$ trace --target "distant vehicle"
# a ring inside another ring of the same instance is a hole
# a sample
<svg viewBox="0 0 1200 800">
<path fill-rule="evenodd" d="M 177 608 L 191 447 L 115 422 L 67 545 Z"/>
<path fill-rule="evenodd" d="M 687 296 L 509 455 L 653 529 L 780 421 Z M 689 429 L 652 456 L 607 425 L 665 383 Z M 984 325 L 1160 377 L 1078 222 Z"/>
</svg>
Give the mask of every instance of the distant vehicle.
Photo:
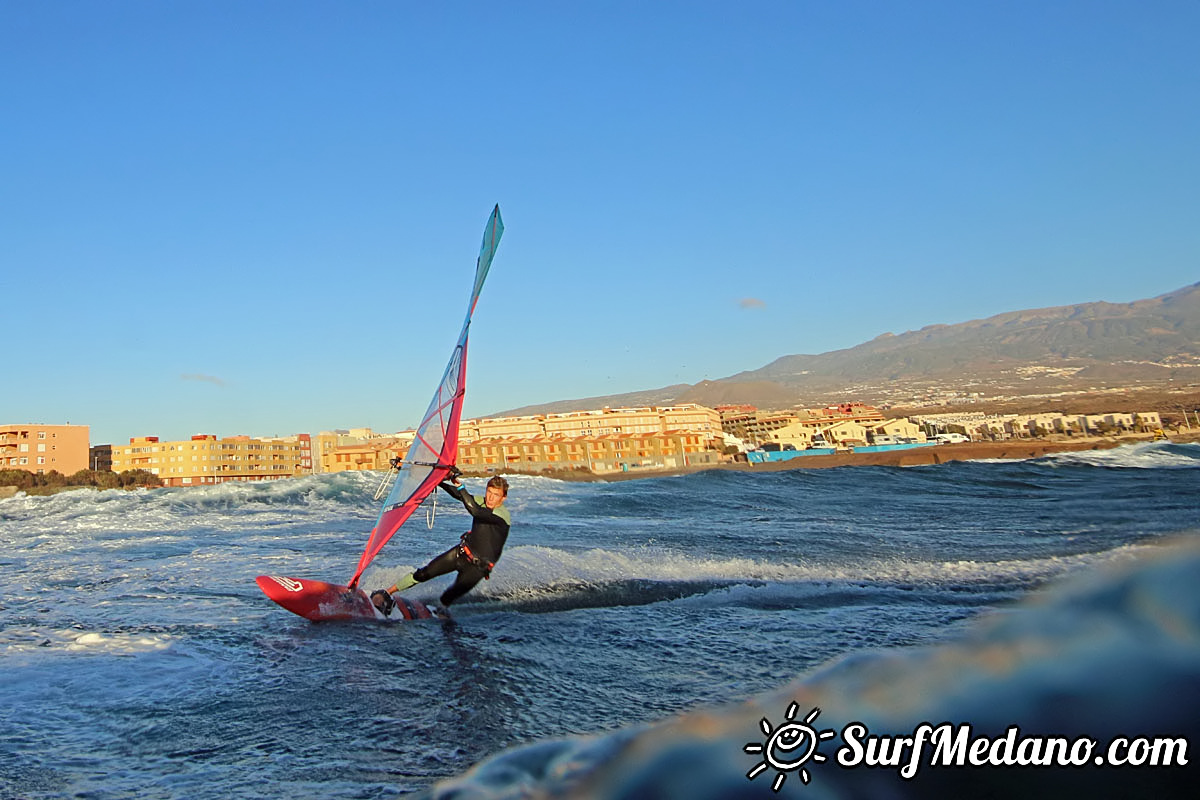
<svg viewBox="0 0 1200 800">
<path fill-rule="evenodd" d="M 760 450 L 767 452 L 793 451 L 796 449 L 794 445 L 789 443 L 771 442 L 766 442 L 761 445 Z"/>
<path fill-rule="evenodd" d="M 957 433 L 941 433 L 934 436 L 933 441 L 938 444 L 942 444 L 963 443 L 971 441 L 970 437 Z"/>
</svg>

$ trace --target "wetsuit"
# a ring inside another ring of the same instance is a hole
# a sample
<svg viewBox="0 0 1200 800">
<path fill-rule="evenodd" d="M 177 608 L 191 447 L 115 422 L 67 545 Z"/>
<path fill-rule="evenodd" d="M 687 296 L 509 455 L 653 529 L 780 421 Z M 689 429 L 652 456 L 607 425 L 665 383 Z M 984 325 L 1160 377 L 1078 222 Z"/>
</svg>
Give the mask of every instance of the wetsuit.
<svg viewBox="0 0 1200 800">
<path fill-rule="evenodd" d="M 461 501 L 473 519 L 471 530 L 465 534 L 459 544 L 431 560 L 427 565 L 415 571 L 412 576 L 418 583 L 454 571 L 459 572 L 455 581 L 440 597 L 443 606 L 448 606 L 471 589 L 481 580 L 487 577 L 500 556 L 509 532 L 511 517 L 503 504 L 494 509 L 487 509 L 483 498 L 473 496 L 463 488 L 444 482 L 439 486 L 452 496 Z"/>
</svg>

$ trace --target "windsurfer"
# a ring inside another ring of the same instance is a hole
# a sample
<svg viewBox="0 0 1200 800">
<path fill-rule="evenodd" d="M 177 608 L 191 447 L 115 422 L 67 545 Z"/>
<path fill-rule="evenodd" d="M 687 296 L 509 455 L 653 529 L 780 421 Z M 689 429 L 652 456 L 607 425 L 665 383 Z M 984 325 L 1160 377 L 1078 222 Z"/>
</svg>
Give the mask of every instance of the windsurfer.
<svg viewBox="0 0 1200 800">
<path fill-rule="evenodd" d="M 496 475 L 487 482 L 485 494 L 482 498 L 472 495 L 461 485 L 456 469 L 451 482 L 441 481 L 440 487 L 461 502 L 473 518 L 471 530 L 463 535 L 460 542 L 387 589 L 374 591 L 370 597 L 376 607 L 386 615 L 390 615 L 394 602 L 392 595 L 438 576 L 457 571 L 457 576 L 453 584 L 442 593 L 440 600 L 443 607 L 447 607 L 474 587 L 481 580 L 489 578 L 491 570 L 499 559 L 510 529 L 511 517 L 504 504 L 509 486 L 505 478 Z"/>
</svg>

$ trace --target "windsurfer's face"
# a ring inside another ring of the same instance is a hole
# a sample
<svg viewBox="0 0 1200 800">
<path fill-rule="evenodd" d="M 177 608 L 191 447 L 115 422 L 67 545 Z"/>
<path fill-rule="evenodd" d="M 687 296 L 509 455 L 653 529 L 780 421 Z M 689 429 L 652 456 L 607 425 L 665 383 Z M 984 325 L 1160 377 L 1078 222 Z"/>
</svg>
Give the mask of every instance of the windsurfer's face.
<svg viewBox="0 0 1200 800">
<path fill-rule="evenodd" d="M 506 494 L 501 488 L 490 486 L 486 488 L 485 497 L 485 506 L 490 509 L 494 509 L 503 503 Z"/>
</svg>

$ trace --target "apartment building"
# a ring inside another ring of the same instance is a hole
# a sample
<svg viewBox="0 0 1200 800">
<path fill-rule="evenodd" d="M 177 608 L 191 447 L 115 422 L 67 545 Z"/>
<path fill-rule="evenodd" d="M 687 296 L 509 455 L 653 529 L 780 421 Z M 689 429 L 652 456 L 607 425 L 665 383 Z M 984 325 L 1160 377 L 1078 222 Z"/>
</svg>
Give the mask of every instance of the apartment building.
<svg viewBox="0 0 1200 800">
<path fill-rule="evenodd" d="M 368 427 L 347 430 L 325 431 L 312 436 L 313 462 L 313 471 L 318 473 L 378 469 L 387 469 L 391 458 L 405 455 L 415 436 L 415 431 L 408 430 L 390 434 L 377 433 Z"/>
<path fill-rule="evenodd" d="M 112 469 L 118 472 L 135 469 L 144 469 L 157 476 L 167 486 L 207 485 L 235 481 L 254 481 L 271 480 L 307 474 L 312 468 L 311 442 L 308 433 L 280 439 L 257 439 L 246 436 L 237 436 L 219 439 L 216 435 L 200 434 L 187 440 L 161 441 L 156 436 L 132 437 L 128 445 L 114 445 L 112 452 Z"/>
<path fill-rule="evenodd" d="M 610 408 L 566 413 L 462 420 L 456 464 L 464 469 L 476 471 L 586 469 L 600 473 L 640 468 L 669 468 L 707 462 L 711 453 L 714 462 L 724 439 L 717 411 L 694 404 L 665 407 Z M 412 431 L 389 437 L 375 436 L 368 431 L 365 437 L 336 436 L 324 432 L 316 437 L 321 472 L 388 469 L 391 458 L 403 458 L 412 442 Z"/>
<path fill-rule="evenodd" d="M 388 470 L 392 458 L 403 458 L 411 445 L 412 439 L 407 440 L 391 437 L 375 437 L 364 441 L 346 441 L 326 451 L 323 456 L 322 471 L 329 472 Z"/>
<path fill-rule="evenodd" d="M 903 419 L 858 422 L 852 419 L 830 416 L 795 422 L 772 433 L 770 441 L 782 444 L 789 444 L 799 450 L 813 446 L 813 438 L 820 433 L 826 445 L 855 446 L 867 445 L 877 436 L 888 436 L 898 439 L 917 441 L 925 441 L 925 436 L 918 425 Z"/>
<path fill-rule="evenodd" d="M 864 446 L 868 444 L 868 428 L 860 422 L 848 419 L 844 419 L 832 423 L 822 431 L 825 440 L 843 447 Z"/>
<path fill-rule="evenodd" d="M 740 409 L 722 414 L 721 424 L 724 431 L 748 443 L 756 445 L 765 442 L 774 440 L 775 434 L 781 430 L 805 421 L 811 417 L 808 413 L 789 411 L 771 412 L 759 410 L 746 411 Z"/>
<path fill-rule="evenodd" d="M 96 471 L 112 471 L 112 444 L 100 444 L 89 447 L 89 468 Z"/>
<path fill-rule="evenodd" d="M 459 442 L 469 442 L 483 439 L 498 438 L 517 438 L 544 435 L 543 415 L 529 415 L 525 416 L 503 417 L 461 420 Z"/>
<path fill-rule="evenodd" d="M 596 436 L 534 436 L 522 438 L 490 438 L 460 444 L 457 464 L 461 469 L 479 472 L 562 470 L 577 469 L 600 473 L 648 469 L 676 468 L 716 463 L 720 455 L 710 448 L 711 439 L 697 432 L 672 431 L 631 434 L 615 434 Z"/>
<path fill-rule="evenodd" d="M 659 412 L 662 417 L 663 430 L 668 431 L 672 430 L 689 431 L 716 439 L 723 439 L 723 431 L 720 414 L 714 409 L 696 404 L 685 404 L 677 406 L 659 407 Z"/>
<path fill-rule="evenodd" d="M 872 423 L 868 425 L 873 436 L 881 435 L 890 436 L 894 438 L 921 442 L 926 440 L 926 436 L 920 426 L 906 419 L 900 418 L 894 418 L 880 422 Z"/>
<path fill-rule="evenodd" d="M 756 409 L 748 410 L 743 407 L 730 407 L 721 414 L 721 423 L 724 431 L 745 441 L 757 444 L 773 441 L 786 441 L 798 444 L 810 440 L 815 433 L 825 430 L 840 422 L 852 422 L 864 428 L 870 428 L 885 421 L 880 409 L 860 403 L 848 403 L 822 408 L 770 412 Z"/>
<path fill-rule="evenodd" d="M 789 444 L 799 450 L 806 449 L 812 446 L 813 437 L 822 429 L 800 422 L 794 422 L 771 432 L 768 441 L 783 444 Z"/>
<path fill-rule="evenodd" d="M 981 413 L 932 415 L 912 417 L 928 430 L 962 433 L 975 439 L 995 439 L 1027 438 L 1046 435 L 1093 435 L 1113 431 L 1154 431 L 1162 428 L 1161 415 L 1157 412 L 1115 413 L 1089 415 L 1067 414 L 1049 412 L 1033 414 L 986 415 Z"/>
<path fill-rule="evenodd" d="M 89 425 L 53 425 L 34 423 L 0 424 L 0 469 L 18 469 L 41 474 L 47 473 L 52 470 L 67 475 L 89 468 Z"/>
<path fill-rule="evenodd" d="M 694 432 L 717 440 L 721 435 L 721 416 L 716 410 L 695 404 L 684 404 L 676 406 L 621 407 L 524 416 L 463 420 L 460 430 L 460 443 L 492 438 L 563 437 L 630 435 L 676 431 Z"/>
</svg>

